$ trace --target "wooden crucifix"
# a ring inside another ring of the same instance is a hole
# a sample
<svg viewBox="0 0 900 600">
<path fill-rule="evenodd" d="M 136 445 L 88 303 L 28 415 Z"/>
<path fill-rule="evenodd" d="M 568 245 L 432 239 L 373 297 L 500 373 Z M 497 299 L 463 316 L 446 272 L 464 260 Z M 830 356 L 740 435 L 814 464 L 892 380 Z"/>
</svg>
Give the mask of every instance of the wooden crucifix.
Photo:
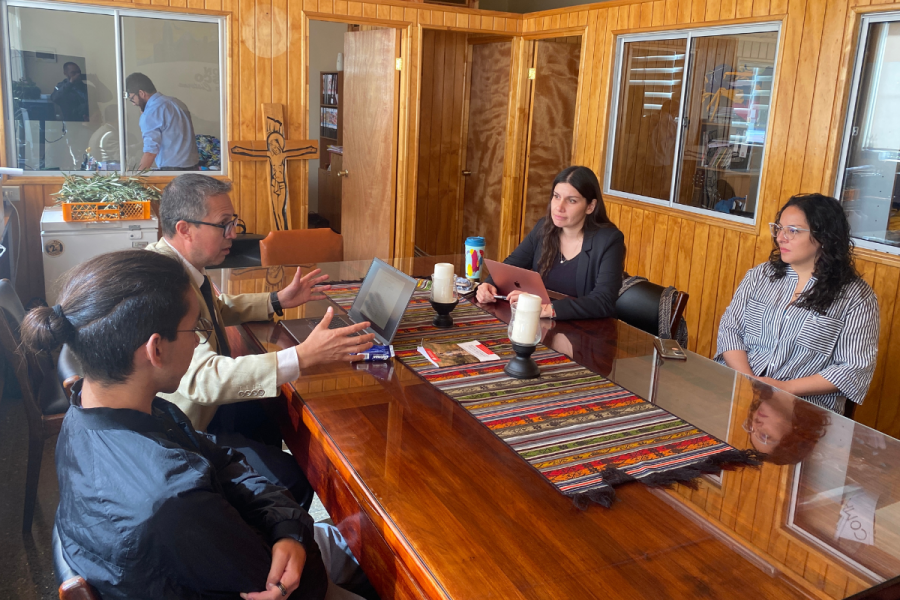
<svg viewBox="0 0 900 600">
<path fill-rule="evenodd" d="M 266 137 L 264 141 L 237 141 L 229 143 L 229 156 L 231 161 L 269 161 L 269 194 L 272 221 L 271 226 L 272 230 L 287 230 L 291 228 L 288 200 L 288 190 L 285 169 L 287 159 L 314 159 L 319 157 L 318 140 L 289 141 L 285 139 L 285 130 L 282 104 L 265 104 L 261 105 Z"/>
</svg>

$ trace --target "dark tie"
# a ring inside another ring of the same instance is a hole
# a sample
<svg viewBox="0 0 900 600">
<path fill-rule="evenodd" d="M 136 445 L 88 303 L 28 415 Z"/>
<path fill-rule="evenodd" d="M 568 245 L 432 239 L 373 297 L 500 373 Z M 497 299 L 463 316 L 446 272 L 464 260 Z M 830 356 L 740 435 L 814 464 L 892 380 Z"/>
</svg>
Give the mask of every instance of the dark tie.
<svg viewBox="0 0 900 600">
<path fill-rule="evenodd" d="M 218 354 L 225 356 L 231 356 L 230 348 L 228 342 L 224 329 L 219 322 L 213 299 L 212 289 L 209 278 L 204 275 L 204 281 L 200 289 L 210 313 L 218 343 Z"/>
</svg>

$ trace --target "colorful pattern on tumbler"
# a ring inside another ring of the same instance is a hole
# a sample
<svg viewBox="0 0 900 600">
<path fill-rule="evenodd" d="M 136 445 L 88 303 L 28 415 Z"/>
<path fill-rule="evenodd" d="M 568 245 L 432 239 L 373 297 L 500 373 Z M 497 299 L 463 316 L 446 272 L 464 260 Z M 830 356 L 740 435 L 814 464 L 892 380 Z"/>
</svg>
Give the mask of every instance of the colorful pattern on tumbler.
<svg viewBox="0 0 900 600">
<path fill-rule="evenodd" d="M 462 298 L 453 313 L 454 328 L 440 329 L 430 325 L 434 314 L 426 292 L 415 292 L 393 343 L 397 358 L 465 408 L 565 494 L 582 501 L 588 498 L 609 507 L 615 495 L 610 486 L 638 479 L 650 485 L 663 485 L 679 481 L 689 481 L 704 472 L 715 472 L 727 465 L 755 463 L 752 457 L 728 445 L 541 344 L 532 356 L 541 368 L 541 377 L 527 380 L 512 379 L 502 371 L 513 354 L 506 324 Z M 456 343 L 477 339 L 501 357 L 500 361 L 436 368 L 416 351 L 424 337 L 433 342 Z M 360 285 L 335 285 L 327 294 L 342 307 L 349 309 Z"/>
</svg>

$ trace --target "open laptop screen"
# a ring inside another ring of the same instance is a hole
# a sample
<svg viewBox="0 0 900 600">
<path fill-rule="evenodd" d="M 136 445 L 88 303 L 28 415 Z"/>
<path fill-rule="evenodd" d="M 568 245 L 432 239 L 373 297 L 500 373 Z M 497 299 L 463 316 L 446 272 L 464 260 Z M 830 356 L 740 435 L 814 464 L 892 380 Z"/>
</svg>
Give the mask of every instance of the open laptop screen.
<svg viewBox="0 0 900 600">
<path fill-rule="evenodd" d="M 365 278 L 358 295 L 349 312 L 349 316 L 354 322 L 369 321 L 374 332 L 387 343 L 391 342 L 399 326 L 400 321 L 416 286 L 416 280 L 400 272 L 379 259 L 375 258 Z"/>
</svg>

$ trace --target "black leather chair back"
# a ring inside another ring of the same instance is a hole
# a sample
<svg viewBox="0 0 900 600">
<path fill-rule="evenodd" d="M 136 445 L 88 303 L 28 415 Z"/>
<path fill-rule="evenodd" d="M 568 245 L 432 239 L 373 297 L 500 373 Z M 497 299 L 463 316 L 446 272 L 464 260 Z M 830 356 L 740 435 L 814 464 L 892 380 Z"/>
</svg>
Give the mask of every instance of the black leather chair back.
<svg viewBox="0 0 900 600">
<path fill-rule="evenodd" d="M 637 283 L 620 295 L 616 303 L 617 318 L 628 324 L 655 336 L 659 336 L 659 312 L 661 296 L 665 287 L 646 281 L 642 281 Z"/>
<path fill-rule="evenodd" d="M 0 279 L 0 308 L 7 312 L 14 322 L 16 326 L 20 325 L 25 315 L 24 307 L 16 292 L 11 282 L 6 279 Z"/>
</svg>

